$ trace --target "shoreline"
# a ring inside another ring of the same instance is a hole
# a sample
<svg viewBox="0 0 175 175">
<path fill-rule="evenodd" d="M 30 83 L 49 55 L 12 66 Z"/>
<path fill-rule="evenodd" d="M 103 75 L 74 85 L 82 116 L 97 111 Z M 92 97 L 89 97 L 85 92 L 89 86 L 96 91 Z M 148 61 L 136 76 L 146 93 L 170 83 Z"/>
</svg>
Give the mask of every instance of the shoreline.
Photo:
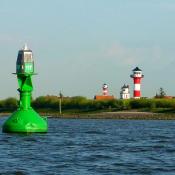
<svg viewBox="0 0 175 175">
<path fill-rule="evenodd" d="M 175 120 L 175 114 L 159 113 L 148 112 L 144 112 L 126 111 L 122 111 L 118 112 L 103 112 L 99 113 L 85 114 L 61 114 L 63 115 L 58 114 L 48 113 L 39 113 L 43 116 L 48 116 L 48 118 L 52 118 L 67 119 L 113 119 L 130 120 Z"/>
<path fill-rule="evenodd" d="M 39 112 L 40 115 L 44 117 L 45 116 L 47 116 L 49 118 L 68 119 L 110 119 L 127 120 L 175 120 L 175 113 L 159 113 L 147 112 L 129 111 L 121 111 L 117 112 L 104 112 L 85 114 L 64 114 L 60 115 L 59 113 L 55 113 L 49 112 L 48 113 L 44 112 Z M 12 114 L 10 113 L 6 112 L 4 113 L 0 113 L 0 116 L 8 116 Z"/>
</svg>

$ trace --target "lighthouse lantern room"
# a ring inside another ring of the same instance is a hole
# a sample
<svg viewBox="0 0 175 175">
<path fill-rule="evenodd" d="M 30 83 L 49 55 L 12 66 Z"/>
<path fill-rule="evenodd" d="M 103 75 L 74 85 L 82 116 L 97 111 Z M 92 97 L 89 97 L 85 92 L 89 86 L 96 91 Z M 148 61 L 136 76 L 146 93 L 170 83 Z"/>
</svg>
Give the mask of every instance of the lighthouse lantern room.
<svg viewBox="0 0 175 175">
<path fill-rule="evenodd" d="M 22 50 L 19 50 L 17 59 L 16 64 L 16 73 L 23 74 L 23 73 L 32 74 L 34 73 L 34 62 L 33 57 L 32 50 L 28 49 L 27 45 L 26 44 Z"/>
</svg>

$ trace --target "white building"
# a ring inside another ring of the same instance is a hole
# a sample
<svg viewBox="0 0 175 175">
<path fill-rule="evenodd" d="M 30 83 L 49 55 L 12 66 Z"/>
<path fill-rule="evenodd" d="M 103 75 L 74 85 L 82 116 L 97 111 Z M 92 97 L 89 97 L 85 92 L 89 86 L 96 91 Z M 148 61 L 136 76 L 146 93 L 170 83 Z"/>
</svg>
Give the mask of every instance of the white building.
<svg viewBox="0 0 175 175">
<path fill-rule="evenodd" d="M 121 99 L 130 99 L 129 85 L 127 85 L 123 84 L 125 85 L 121 87 L 120 98 Z"/>
</svg>

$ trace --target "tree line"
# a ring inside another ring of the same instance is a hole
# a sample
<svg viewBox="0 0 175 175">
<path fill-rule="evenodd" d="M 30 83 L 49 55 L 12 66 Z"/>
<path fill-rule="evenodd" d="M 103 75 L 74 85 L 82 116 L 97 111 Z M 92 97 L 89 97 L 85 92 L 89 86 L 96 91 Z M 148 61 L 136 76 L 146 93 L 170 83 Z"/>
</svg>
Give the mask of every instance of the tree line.
<svg viewBox="0 0 175 175">
<path fill-rule="evenodd" d="M 80 96 L 70 97 L 64 97 L 52 96 L 49 95 L 45 96 L 40 96 L 33 100 L 31 106 L 35 109 L 39 111 L 59 112 L 61 104 L 62 113 L 70 111 L 75 112 L 82 112 L 109 111 L 129 110 L 136 109 L 142 109 L 146 110 L 153 111 L 156 109 L 175 109 L 175 99 L 165 99 L 161 98 L 145 99 L 136 99 L 122 100 L 118 99 L 108 100 L 98 100 L 88 99 L 85 97 Z M 15 110 L 18 106 L 18 100 L 15 98 L 9 97 L 11 98 L 3 99 L 5 100 L 0 100 L 0 112 L 10 112 Z"/>
</svg>

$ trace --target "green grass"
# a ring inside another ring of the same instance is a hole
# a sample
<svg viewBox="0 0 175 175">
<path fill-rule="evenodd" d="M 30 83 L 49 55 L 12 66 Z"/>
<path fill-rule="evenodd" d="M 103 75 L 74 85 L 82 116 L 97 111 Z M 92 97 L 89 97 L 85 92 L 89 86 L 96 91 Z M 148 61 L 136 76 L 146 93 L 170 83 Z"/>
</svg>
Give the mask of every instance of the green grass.
<svg viewBox="0 0 175 175">
<path fill-rule="evenodd" d="M 134 110 L 142 112 L 149 112 L 169 114 L 174 114 L 175 112 L 175 99 L 137 99 L 122 100 L 118 99 L 114 100 L 98 100 L 88 99 L 85 97 L 78 96 L 74 97 L 70 97 L 64 98 L 62 100 L 62 113 L 65 114 L 89 114 L 105 112 L 110 112 L 123 111 Z M 60 100 L 59 97 L 55 96 L 41 96 L 43 97 L 39 97 L 32 101 L 32 104 L 33 108 L 39 112 L 44 113 L 52 113 L 59 114 L 59 104 Z M 0 112 L 10 112 L 14 111 L 17 107 L 18 106 L 18 102 L 16 99 L 12 98 L 6 98 L 8 99 L 0 100 Z"/>
</svg>

